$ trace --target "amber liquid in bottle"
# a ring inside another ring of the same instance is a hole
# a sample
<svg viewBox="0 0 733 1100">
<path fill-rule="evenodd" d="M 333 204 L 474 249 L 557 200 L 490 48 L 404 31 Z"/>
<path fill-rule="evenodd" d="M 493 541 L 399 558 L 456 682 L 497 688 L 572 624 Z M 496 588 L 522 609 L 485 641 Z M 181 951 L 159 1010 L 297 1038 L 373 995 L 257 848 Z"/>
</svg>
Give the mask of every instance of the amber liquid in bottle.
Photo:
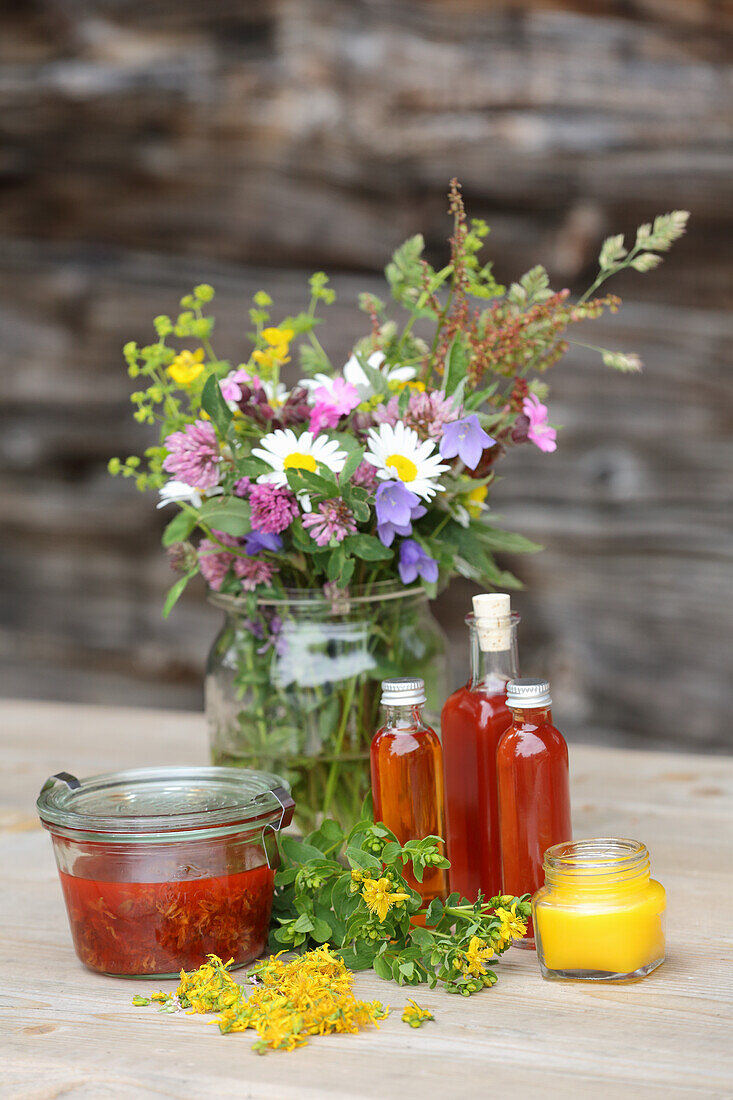
<svg viewBox="0 0 733 1100">
<path fill-rule="evenodd" d="M 375 821 L 381 821 L 393 832 L 402 845 L 410 839 L 421 839 L 429 835 L 444 837 L 442 753 L 440 741 L 434 730 L 424 723 L 421 704 L 402 706 L 388 706 L 385 723 L 372 739 L 370 757 Z M 422 883 L 416 881 L 409 865 L 403 871 L 405 879 L 428 903 L 436 897 L 445 898 L 447 891 L 446 870 L 426 866 Z"/>
<path fill-rule="evenodd" d="M 506 682 L 517 675 L 516 638 L 517 615 L 512 616 L 499 649 L 481 650 L 474 615 L 469 615 L 466 620 L 471 633 L 471 675 L 468 683 L 450 696 L 443 707 L 441 722 L 444 764 L 447 856 L 451 863 L 449 874 L 450 888 L 473 902 L 479 891 L 488 899 L 501 892 L 501 850 L 497 794 L 496 753 L 499 740 L 511 722 L 511 714 L 506 704 Z"/>
<path fill-rule="evenodd" d="M 572 839 L 567 745 L 562 735 L 553 725 L 550 707 L 528 707 L 513 709 L 513 722 L 501 739 L 497 754 L 497 769 L 501 842 L 503 892 L 510 895 L 533 894 L 544 884 L 543 859 L 548 847 Z M 533 928 L 530 920 L 526 937 L 517 945 L 534 947 Z"/>
</svg>

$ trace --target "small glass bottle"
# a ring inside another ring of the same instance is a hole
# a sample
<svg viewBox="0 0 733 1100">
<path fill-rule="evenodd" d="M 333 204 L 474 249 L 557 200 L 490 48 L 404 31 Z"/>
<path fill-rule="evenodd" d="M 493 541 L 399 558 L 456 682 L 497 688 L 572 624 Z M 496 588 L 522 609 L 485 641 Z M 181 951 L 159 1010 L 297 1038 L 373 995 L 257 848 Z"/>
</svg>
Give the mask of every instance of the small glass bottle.
<svg viewBox="0 0 733 1100">
<path fill-rule="evenodd" d="M 544 884 L 532 901 L 538 959 L 543 977 L 552 980 L 610 981 L 614 982 L 635 981 L 649 974 L 665 960 L 665 921 L 666 894 L 661 884 L 650 878 L 650 862 L 648 849 L 638 841 L 618 838 L 600 838 L 555 845 L 544 854 Z"/>
<path fill-rule="evenodd" d="M 552 725 L 550 684 L 544 679 L 516 679 L 507 684 L 507 704 L 513 714 L 513 721 L 500 740 L 497 752 L 497 774 L 502 866 L 502 892 L 509 895 L 533 894 L 543 884 L 543 859 L 547 849 L 572 838 L 569 787 L 568 748 L 562 734 Z M 530 921 L 526 937 L 517 944 L 521 947 L 534 947 L 533 929 Z"/>
<path fill-rule="evenodd" d="M 401 677 L 383 680 L 381 704 L 386 708 L 386 721 L 371 741 L 370 759 L 375 821 L 381 821 L 393 832 L 402 845 L 410 839 L 421 839 L 430 835 L 444 836 L 442 751 L 438 735 L 423 720 L 422 707 L 426 700 L 424 680 L 417 678 Z M 410 885 L 428 903 L 436 897 L 444 898 L 447 893 L 446 871 L 440 868 L 426 866 L 422 883 L 417 881 L 408 865 L 402 873 Z"/>
<path fill-rule="evenodd" d="M 445 782 L 447 855 L 451 863 L 449 874 L 450 888 L 473 902 L 480 890 L 487 899 L 501 893 L 501 854 L 497 797 L 496 750 L 500 738 L 511 722 L 511 714 L 506 704 L 506 683 L 518 675 L 516 633 L 519 616 L 511 613 L 510 596 L 502 593 L 486 593 L 473 598 L 474 613 L 466 617 L 471 639 L 471 669 L 469 681 L 449 697 L 443 707 L 441 721 Z"/>
</svg>

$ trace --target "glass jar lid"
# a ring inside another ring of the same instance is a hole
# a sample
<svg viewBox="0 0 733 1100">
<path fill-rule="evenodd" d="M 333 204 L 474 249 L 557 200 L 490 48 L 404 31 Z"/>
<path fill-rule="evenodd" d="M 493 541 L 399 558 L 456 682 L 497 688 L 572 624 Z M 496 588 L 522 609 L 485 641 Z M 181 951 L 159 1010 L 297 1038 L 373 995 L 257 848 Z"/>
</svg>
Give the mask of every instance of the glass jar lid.
<svg viewBox="0 0 733 1100">
<path fill-rule="evenodd" d="M 127 837 L 223 827 L 257 822 L 283 827 L 291 822 L 294 805 L 287 782 L 275 774 L 236 768 L 203 766 L 142 768 L 94 776 L 80 781 L 68 773 L 59 773 L 44 784 L 36 805 L 42 823 L 85 833 L 121 834 Z"/>
</svg>

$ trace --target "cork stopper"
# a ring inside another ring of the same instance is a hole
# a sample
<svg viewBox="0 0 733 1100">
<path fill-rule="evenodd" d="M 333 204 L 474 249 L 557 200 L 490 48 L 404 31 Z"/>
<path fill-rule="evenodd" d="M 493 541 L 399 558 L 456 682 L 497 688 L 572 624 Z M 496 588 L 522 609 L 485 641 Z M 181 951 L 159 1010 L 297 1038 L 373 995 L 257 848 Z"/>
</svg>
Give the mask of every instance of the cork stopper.
<svg viewBox="0 0 733 1100">
<path fill-rule="evenodd" d="M 480 650 L 484 652 L 498 652 L 508 650 L 511 645 L 511 606 L 510 595 L 503 593 L 483 593 L 473 597 L 474 619 Z"/>
</svg>

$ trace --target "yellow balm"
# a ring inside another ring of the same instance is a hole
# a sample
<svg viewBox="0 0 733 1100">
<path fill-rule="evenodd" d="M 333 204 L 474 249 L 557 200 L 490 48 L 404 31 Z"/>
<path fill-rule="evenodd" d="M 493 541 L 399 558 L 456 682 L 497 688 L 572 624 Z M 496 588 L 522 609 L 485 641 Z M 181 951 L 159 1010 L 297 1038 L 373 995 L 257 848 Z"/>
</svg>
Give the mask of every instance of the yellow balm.
<svg viewBox="0 0 733 1100">
<path fill-rule="evenodd" d="M 534 896 L 532 904 L 537 953 L 543 977 L 550 979 L 567 979 L 593 981 L 632 981 L 644 977 L 661 964 L 665 956 L 664 918 L 666 899 L 664 888 L 650 877 L 649 853 L 645 846 L 637 841 L 613 838 L 599 838 L 559 844 L 548 849 L 544 857 L 545 885 Z"/>
</svg>

